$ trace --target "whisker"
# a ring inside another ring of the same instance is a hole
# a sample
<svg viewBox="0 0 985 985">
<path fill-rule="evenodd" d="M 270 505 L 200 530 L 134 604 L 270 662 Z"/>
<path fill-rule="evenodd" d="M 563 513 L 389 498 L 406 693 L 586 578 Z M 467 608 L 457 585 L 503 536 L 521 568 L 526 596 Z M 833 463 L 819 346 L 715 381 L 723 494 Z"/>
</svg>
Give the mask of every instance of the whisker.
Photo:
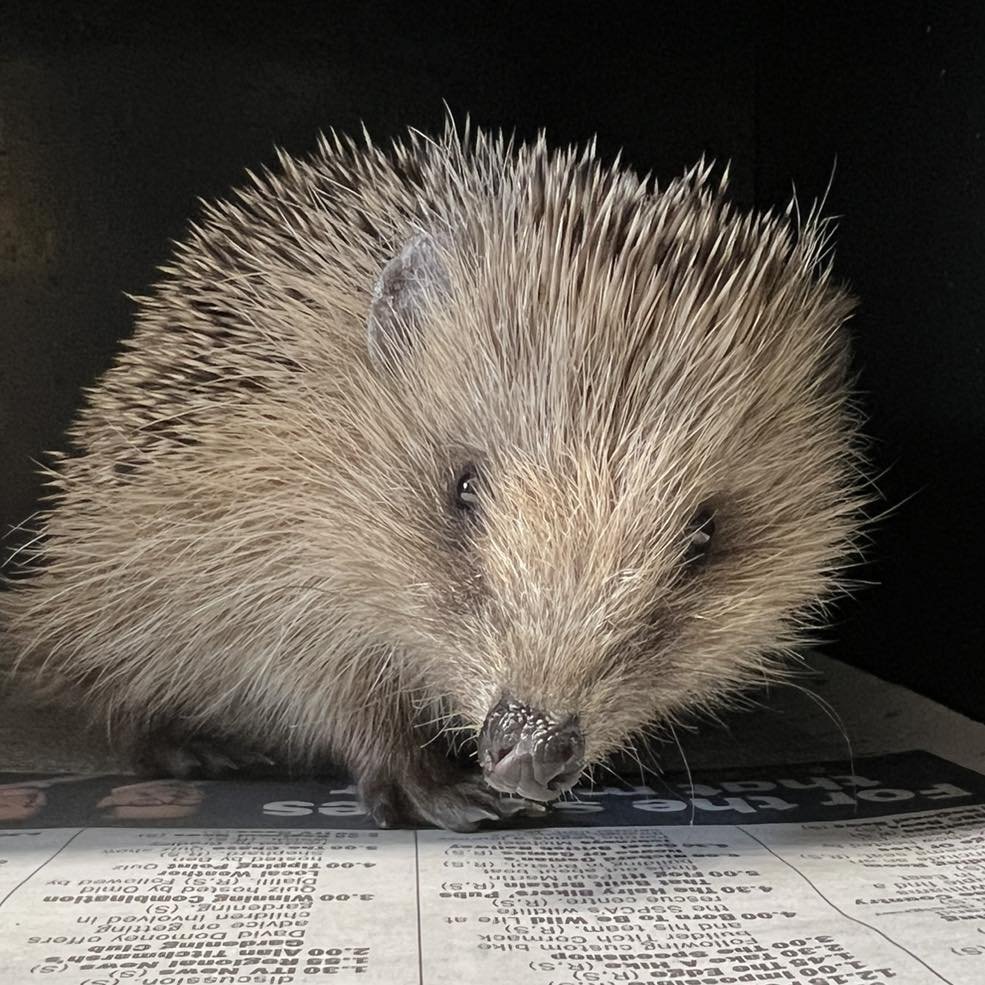
<svg viewBox="0 0 985 985">
<path fill-rule="evenodd" d="M 785 685 L 803 694 L 816 704 L 836 727 L 845 741 L 851 773 L 854 777 L 855 771 L 855 757 L 853 745 L 850 735 L 841 716 L 829 701 L 809 688 L 788 680 Z"/>
<path fill-rule="evenodd" d="M 674 722 L 668 722 L 668 727 L 680 753 L 683 761 L 686 774 L 688 779 L 689 789 L 690 812 L 689 825 L 693 826 L 695 819 L 694 790 L 694 785 L 692 773 L 683 747 L 677 735 Z"/>
</svg>

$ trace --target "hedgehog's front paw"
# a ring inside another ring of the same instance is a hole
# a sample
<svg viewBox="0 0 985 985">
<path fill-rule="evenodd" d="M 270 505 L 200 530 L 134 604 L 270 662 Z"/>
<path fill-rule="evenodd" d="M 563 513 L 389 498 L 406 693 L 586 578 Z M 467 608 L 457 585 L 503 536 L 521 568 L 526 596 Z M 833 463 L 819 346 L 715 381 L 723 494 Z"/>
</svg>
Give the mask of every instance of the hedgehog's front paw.
<svg viewBox="0 0 985 985">
<path fill-rule="evenodd" d="M 397 827 L 403 824 L 428 823 L 447 830 L 464 833 L 476 831 L 483 821 L 497 821 L 518 815 L 541 816 L 546 812 L 544 805 L 503 796 L 491 790 L 478 775 L 450 770 L 440 778 L 412 770 L 408 776 L 364 776 L 360 783 L 360 794 L 372 819 L 381 828 Z"/>
<path fill-rule="evenodd" d="M 274 765 L 274 761 L 261 752 L 246 745 L 226 738 L 200 733 L 186 733 L 172 728 L 157 728 L 144 733 L 137 742 L 133 757 L 136 770 L 140 775 L 156 777 L 166 775 L 182 779 L 206 778 L 215 779 L 229 776 L 253 767 Z"/>
</svg>

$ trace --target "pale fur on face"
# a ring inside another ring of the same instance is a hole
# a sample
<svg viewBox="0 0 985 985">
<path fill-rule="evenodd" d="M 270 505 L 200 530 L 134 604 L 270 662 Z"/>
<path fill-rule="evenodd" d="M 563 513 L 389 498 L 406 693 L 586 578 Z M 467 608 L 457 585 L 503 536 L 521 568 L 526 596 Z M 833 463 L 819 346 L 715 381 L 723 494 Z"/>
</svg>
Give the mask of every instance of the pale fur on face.
<svg viewBox="0 0 985 985">
<path fill-rule="evenodd" d="M 224 718 L 312 756 L 354 734 L 386 733 L 397 709 L 416 709 L 419 719 L 455 715 L 475 730 L 504 691 L 548 713 L 579 715 L 591 760 L 604 756 L 650 725 L 717 702 L 766 674 L 817 625 L 857 545 L 864 497 L 857 414 L 850 399 L 844 322 L 853 306 L 826 266 L 827 226 L 820 217 L 737 215 L 703 164 L 665 189 L 597 159 L 594 148 L 559 152 L 450 128 L 439 141 L 413 135 L 391 153 L 332 138 L 305 162 L 286 157 L 231 201 L 210 205 L 140 308 L 136 332 L 115 364 L 92 389 L 71 434 L 79 450 L 52 471 L 56 506 L 41 519 L 43 568 L 0 598 L 21 662 L 43 682 L 80 687 L 111 722 L 179 712 L 193 720 Z M 416 299 L 407 330 L 389 351 L 367 342 L 366 321 L 381 270 L 417 235 L 426 235 L 441 276 Z M 701 506 L 713 510 L 716 530 L 704 565 L 683 564 L 686 526 Z M 472 519 L 454 508 L 455 480 L 468 465 L 478 469 L 480 506 Z"/>
</svg>

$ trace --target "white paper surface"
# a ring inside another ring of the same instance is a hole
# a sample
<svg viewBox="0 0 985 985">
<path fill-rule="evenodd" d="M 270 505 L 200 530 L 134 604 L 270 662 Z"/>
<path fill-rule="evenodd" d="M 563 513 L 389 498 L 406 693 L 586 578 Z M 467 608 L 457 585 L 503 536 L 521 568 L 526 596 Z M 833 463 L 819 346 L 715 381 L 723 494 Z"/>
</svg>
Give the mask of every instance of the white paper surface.
<svg viewBox="0 0 985 985">
<path fill-rule="evenodd" d="M 555 828 L 460 835 L 436 831 L 72 828 L 0 830 L 0 984 L 48 981 L 71 985 L 222 985 L 327 982 L 387 985 L 583 985 L 623 982 L 692 985 L 768 982 L 833 985 L 894 981 L 910 985 L 978 985 L 985 980 L 985 807 L 957 807 L 871 819 L 814 822 Z"/>
</svg>

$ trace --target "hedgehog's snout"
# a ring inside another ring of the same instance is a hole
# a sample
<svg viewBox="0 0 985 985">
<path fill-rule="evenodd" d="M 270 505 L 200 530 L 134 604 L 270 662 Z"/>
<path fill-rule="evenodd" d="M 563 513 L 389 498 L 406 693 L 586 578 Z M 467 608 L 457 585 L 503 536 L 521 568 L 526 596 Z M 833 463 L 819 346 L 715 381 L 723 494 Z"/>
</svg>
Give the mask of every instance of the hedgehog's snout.
<svg viewBox="0 0 985 985">
<path fill-rule="evenodd" d="M 503 697 L 488 714 L 479 737 L 479 759 L 487 783 L 496 790 L 540 802 L 552 801 L 575 785 L 584 769 L 585 738 L 575 717 L 559 720 L 508 697 Z"/>
</svg>

